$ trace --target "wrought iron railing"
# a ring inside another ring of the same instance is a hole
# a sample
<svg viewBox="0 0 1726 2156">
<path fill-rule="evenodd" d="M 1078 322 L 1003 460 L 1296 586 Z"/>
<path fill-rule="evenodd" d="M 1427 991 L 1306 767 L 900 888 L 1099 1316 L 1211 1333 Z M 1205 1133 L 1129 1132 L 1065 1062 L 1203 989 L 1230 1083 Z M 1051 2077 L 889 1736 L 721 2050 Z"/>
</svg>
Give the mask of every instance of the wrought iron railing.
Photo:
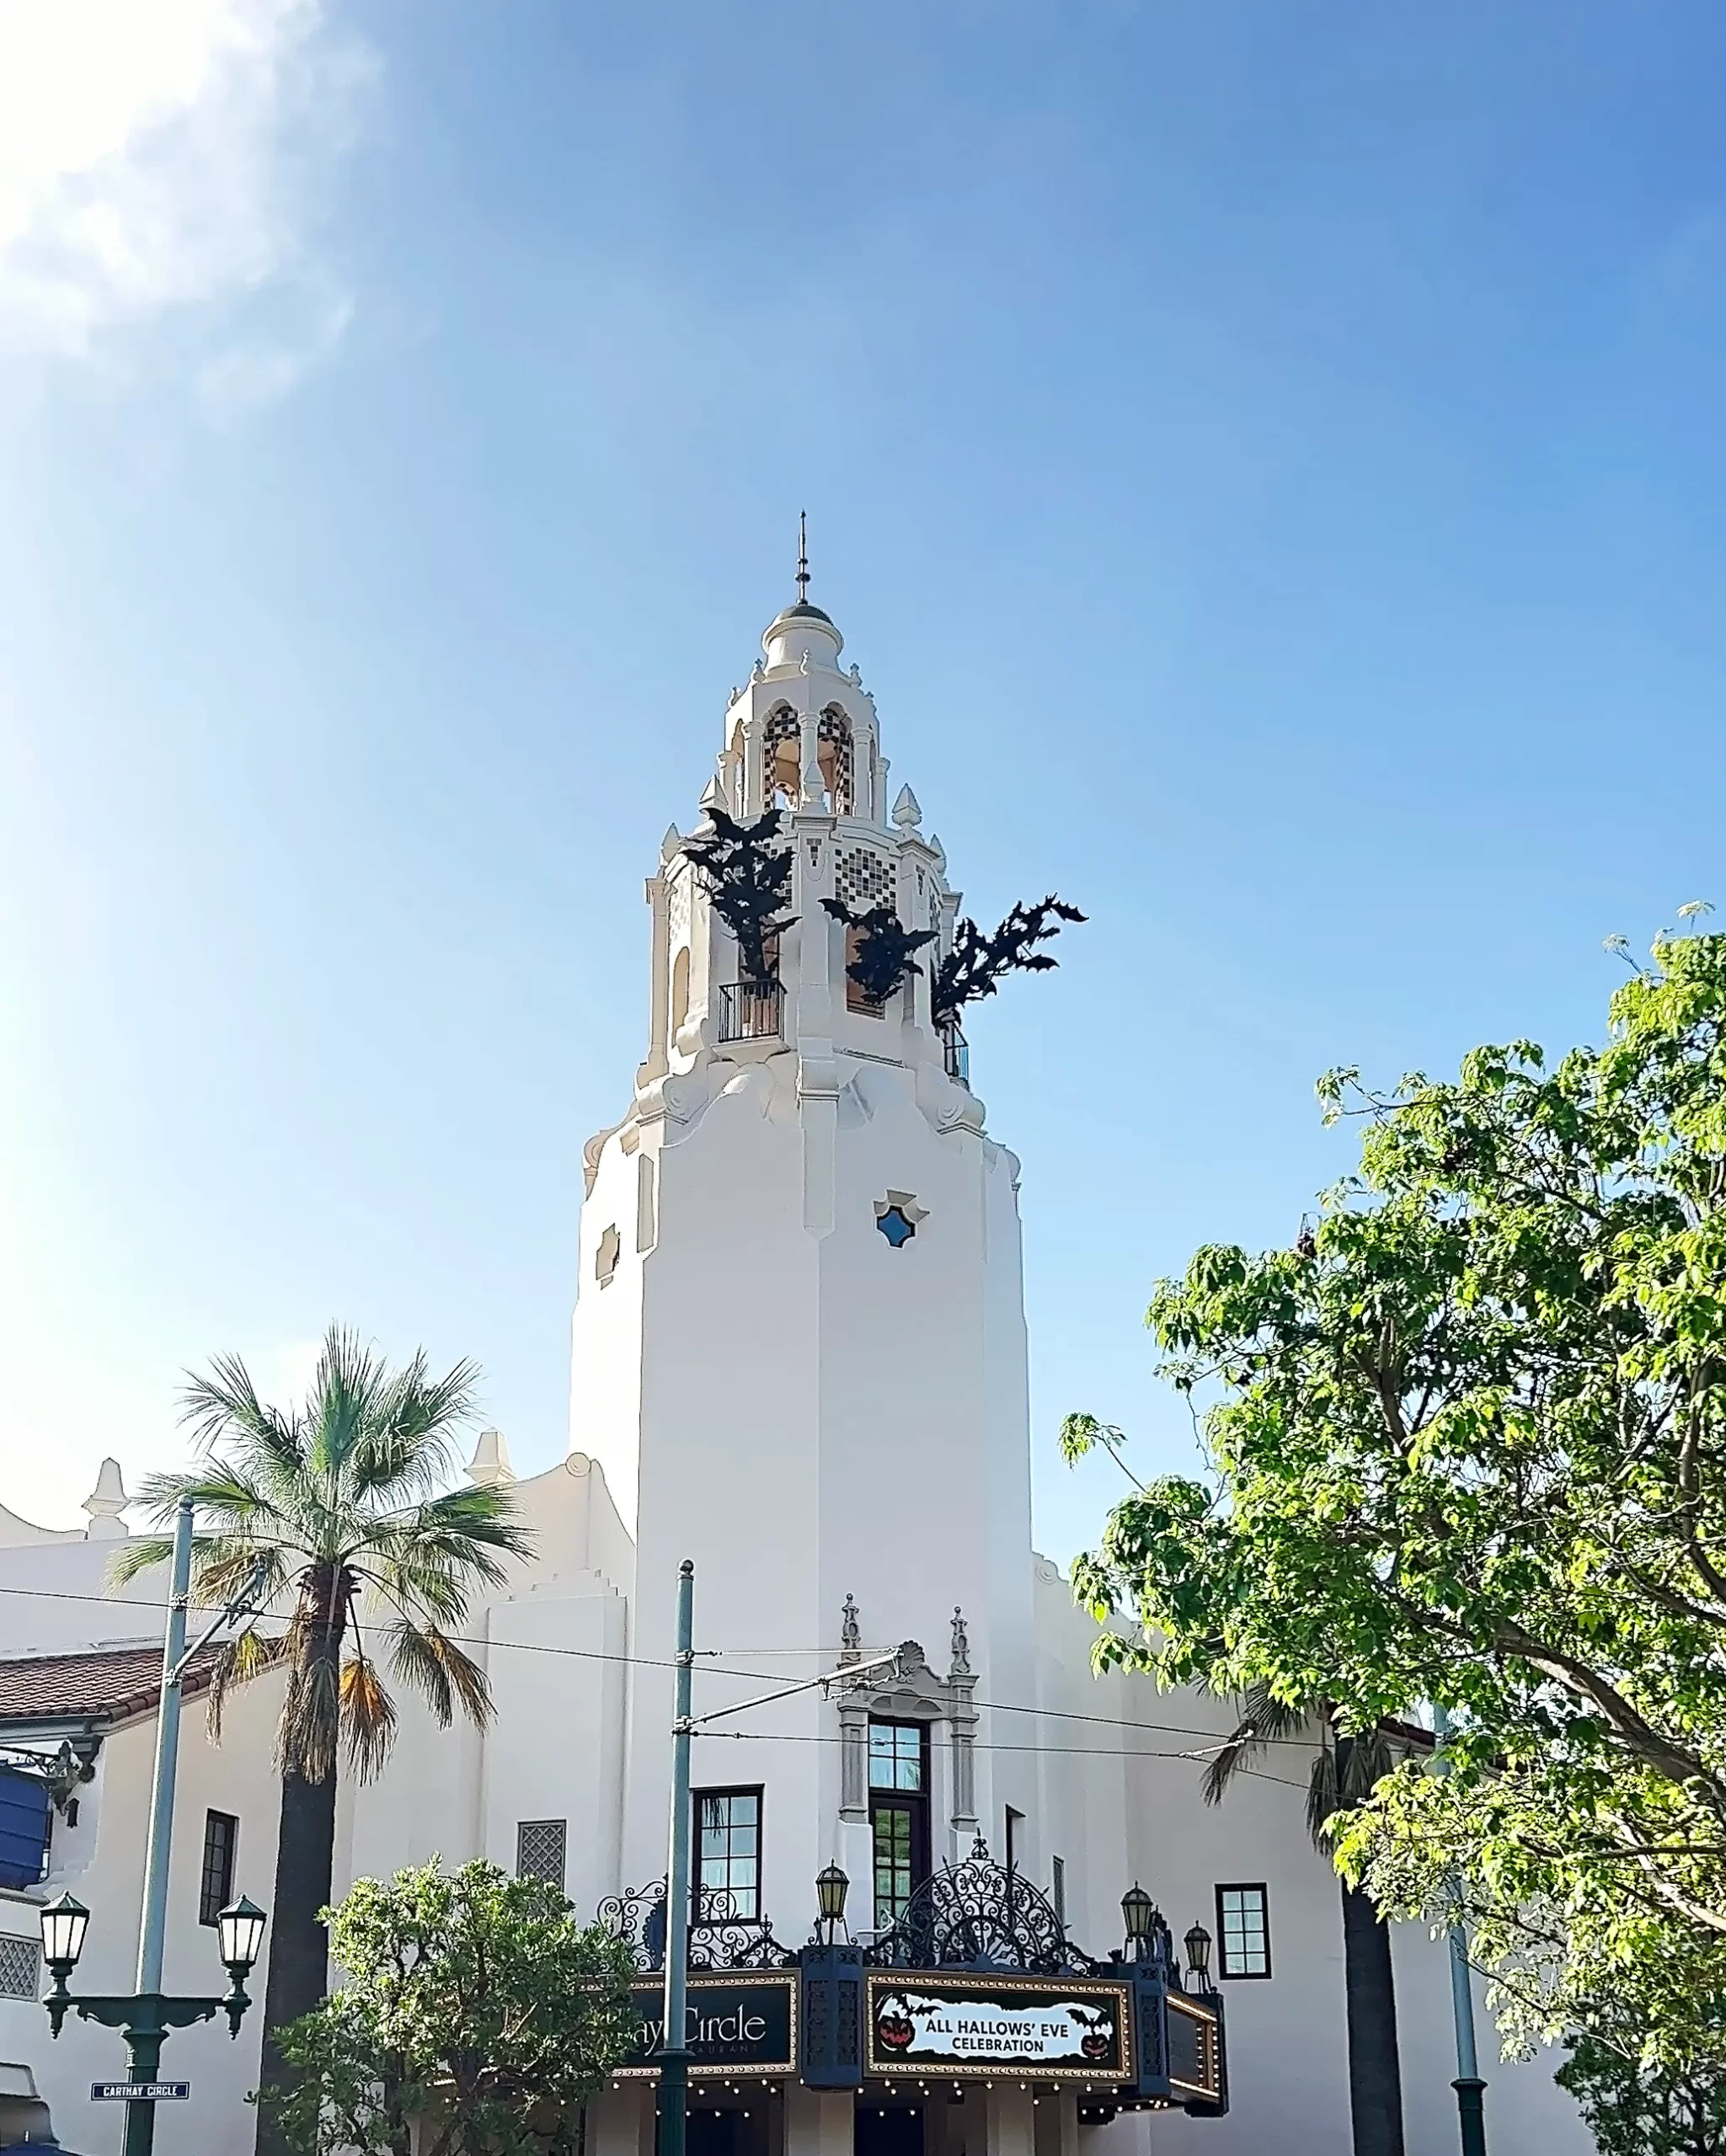
<svg viewBox="0 0 1726 2156">
<path fill-rule="evenodd" d="M 948 1076 L 968 1086 L 970 1082 L 969 1048 L 965 1037 L 955 1023 L 940 1028 L 943 1066 Z"/>
<path fill-rule="evenodd" d="M 735 1897 L 728 1892 L 697 1888 L 692 1903 L 698 1913 L 688 1928 L 688 1966 L 692 1971 L 788 1967 L 796 1963 L 796 1952 L 777 1939 L 767 1917 L 745 1918 L 738 1914 Z M 637 1970 L 646 1973 L 663 1967 L 666 1938 L 665 1881 L 662 1878 L 639 1889 L 628 1888 L 600 1902 L 597 1919 L 627 1946 Z"/>
<path fill-rule="evenodd" d="M 782 1033 L 783 992 L 781 985 L 740 982 L 720 985 L 719 1038 L 722 1041 L 778 1038 Z"/>
</svg>

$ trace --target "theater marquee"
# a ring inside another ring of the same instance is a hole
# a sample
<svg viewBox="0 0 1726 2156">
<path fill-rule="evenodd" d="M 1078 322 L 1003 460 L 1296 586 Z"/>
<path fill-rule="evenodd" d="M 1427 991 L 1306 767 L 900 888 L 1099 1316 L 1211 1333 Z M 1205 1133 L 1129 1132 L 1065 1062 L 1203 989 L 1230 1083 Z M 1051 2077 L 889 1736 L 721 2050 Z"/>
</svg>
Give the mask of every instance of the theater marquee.
<svg viewBox="0 0 1726 2156">
<path fill-rule="evenodd" d="M 981 2075 L 1017 2070 L 1039 2079 L 1119 2084 L 1133 2079 L 1130 1997 L 1127 1985 L 1079 1979 L 1045 1982 L 980 1975 L 956 1977 L 906 1971 L 870 1971 L 866 1979 L 867 2072 L 870 2077 L 898 2073 Z"/>
<path fill-rule="evenodd" d="M 786 1973 L 710 1974 L 691 1979 L 687 1988 L 686 2037 L 691 2075 L 786 2077 L 797 2072 L 797 1977 L 795 1971 Z M 632 1985 L 632 1997 L 637 2013 L 637 2034 L 628 2062 L 617 2070 L 619 2078 L 656 2077 L 664 2043 L 663 1985 L 658 1981 Z"/>
</svg>

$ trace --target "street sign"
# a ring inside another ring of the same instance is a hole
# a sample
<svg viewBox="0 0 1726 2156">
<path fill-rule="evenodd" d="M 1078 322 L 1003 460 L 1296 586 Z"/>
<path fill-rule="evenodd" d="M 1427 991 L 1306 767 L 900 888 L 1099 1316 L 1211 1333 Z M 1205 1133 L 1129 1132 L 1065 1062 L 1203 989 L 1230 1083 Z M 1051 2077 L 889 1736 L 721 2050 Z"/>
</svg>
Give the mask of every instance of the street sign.
<svg viewBox="0 0 1726 2156">
<path fill-rule="evenodd" d="M 192 2090 L 190 2080 L 164 2081 L 136 2083 L 124 2081 L 97 2082 L 91 2084 L 91 2100 L 104 2101 L 171 2101 L 189 2100 Z"/>
</svg>

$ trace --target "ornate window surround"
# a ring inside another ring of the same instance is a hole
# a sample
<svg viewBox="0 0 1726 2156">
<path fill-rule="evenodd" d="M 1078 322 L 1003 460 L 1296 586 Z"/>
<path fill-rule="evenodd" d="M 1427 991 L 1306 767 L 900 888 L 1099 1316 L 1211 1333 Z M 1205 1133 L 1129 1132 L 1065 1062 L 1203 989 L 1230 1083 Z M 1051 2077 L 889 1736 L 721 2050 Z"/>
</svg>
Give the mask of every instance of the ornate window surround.
<svg viewBox="0 0 1726 2156">
<path fill-rule="evenodd" d="M 950 1828 L 962 1852 L 976 1833 L 974 1743 L 978 1715 L 972 1700 L 977 1678 L 970 1668 L 964 1621 L 955 1610 L 953 1662 L 944 1680 L 929 1668 L 922 1646 L 912 1640 L 900 1645 L 898 1674 L 883 1684 L 878 1673 L 840 1693 L 837 1702 L 841 1733 L 841 1818 L 861 1825 L 868 1820 L 868 1725 L 871 1719 L 930 1724 L 933 1759 L 933 1724 L 946 1723 L 949 1754 L 944 1774 L 934 1771 L 930 1808 L 932 1824 L 937 1795 L 945 1797 Z M 848 1620 L 846 1652 L 854 1652 L 848 1638 L 855 1620 Z"/>
</svg>

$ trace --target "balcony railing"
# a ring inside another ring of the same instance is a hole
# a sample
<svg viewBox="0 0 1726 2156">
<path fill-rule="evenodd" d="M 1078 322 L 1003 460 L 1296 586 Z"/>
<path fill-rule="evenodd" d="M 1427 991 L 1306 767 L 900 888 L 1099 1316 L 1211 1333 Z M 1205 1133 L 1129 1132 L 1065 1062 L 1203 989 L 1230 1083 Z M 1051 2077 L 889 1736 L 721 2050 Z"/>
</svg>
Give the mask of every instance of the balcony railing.
<svg viewBox="0 0 1726 2156">
<path fill-rule="evenodd" d="M 782 1032 L 783 990 L 778 983 L 764 985 L 744 982 L 720 985 L 719 1037 L 721 1042 L 778 1038 Z"/>
<path fill-rule="evenodd" d="M 940 1028 L 944 1068 L 948 1076 L 968 1086 L 970 1082 L 968 1043 L 963 1033 L 955 1024 Z"/>
</svg>

